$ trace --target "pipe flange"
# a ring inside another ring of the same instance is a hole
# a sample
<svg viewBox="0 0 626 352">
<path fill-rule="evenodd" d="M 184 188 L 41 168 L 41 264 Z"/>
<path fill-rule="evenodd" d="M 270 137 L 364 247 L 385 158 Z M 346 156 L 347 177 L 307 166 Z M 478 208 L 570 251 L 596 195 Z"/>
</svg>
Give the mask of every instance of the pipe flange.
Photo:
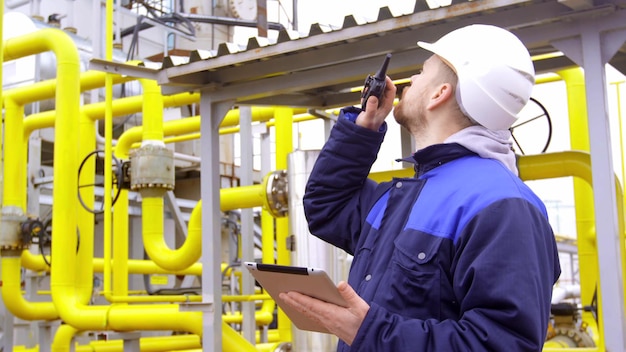
<svg viewBox="0 0 626 352">
<path fill-rule="evenodd" d="M 161 195 L 167 191 L 174 189 L 175 179 L 175 173 L 173 152 L 164 146 L 153 144 L 147 144 L 135 150 L 130 155 L 131 166 L 130 169 L 131 173 L 130 188 L 135 191 L 151 193 L 160 193 Z"/>
<path fill-rule="evenodd" d="M 23 243 L 21 233 L 21 224 L 28 219 L 20 207 L 12 206 L 5 206 L 0 212 L 0 250 L 14 250 L 27 248 L 28 244 Z"/>
<path fill-rule="evenodd" d="M 266 187 L 266 209 L 275 217 L 283 217 L 287 215 L 288 211 L 288 185 L 287 170 L 277 170 L 267 175 L 265 179 Z"/>
<path fill-rule="evenodd" d="M 283 342 L 285 343 L 281 343 L 276 346 L 273 352 L 292 352 L 293 350 L 293 345 L 289 342 Z"/>
<path fill-rule="evenodd" d="M 573 325 L 565 326 L 556 326 L 554 329 L 554 336 L 547 341 L 558 342 L 561 346 L 574 347 L 596 347 L 592 337 L 587 333 L 583 327 L 578 327 Z"/>
</svg>

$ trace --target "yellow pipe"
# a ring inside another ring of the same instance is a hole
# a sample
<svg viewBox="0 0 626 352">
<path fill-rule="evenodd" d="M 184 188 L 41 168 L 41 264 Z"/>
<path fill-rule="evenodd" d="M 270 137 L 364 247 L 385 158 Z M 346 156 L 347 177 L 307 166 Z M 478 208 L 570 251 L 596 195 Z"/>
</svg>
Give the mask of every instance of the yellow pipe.
<svg viewBox="0 0 626 352">
<path fill-rule="evenodd" d="M 149 257 L 164 269 L 173 270 L 181 270 L 195 263 L 201 257 L 201 234 L 195 230 L 192 237 L 188 236 L 180 248 L 173 250 L 169 248 L 164 237 L 163 195 L 142 194 L 142 227 L 144 247 Z M 160 89 L 156 82 L 143 79 L 141 80 L 144 90 L 143 122 L 142 131 L 142 144 L 149 143 L 157 143 L 163 146 L 163 104 Z"/>
<path fill-rule="evenodd" d="M 55 136 L 55 155 L 64 155 L 71 160 L 72 153 L 77 157 L 78 134 L 74 129 L 78 124 L 78 98 L 79 94 L 76 83 L 78 79 L 79 65 L 78 54 L 73 42 L 66 33 L 60 30 L 51 28 L 9 39 L 4 42 L 3 54 L 5 58 L 11 60 L 53 50 L 57 58 L 57 74 L 59 85 L 55 103 L 59 115 L 74 120 L 66 124 L 65 129 L 57 129 Z M 16 141 L 23 136 L 23 106 L 18 107 L 13 100 L 4 100 L 8 108 L 6 118 L 7 130 L 12 126 L 16 129 L 5 132 L 5 145 L 14 145 L 10 153 L 5 153 L 5 157 L 12 161 L 13 157 L 21 158 L 23 164 L 25 149 L 22 141 Z M 20 180 L 16 180 L 16 184 L 10 185 L 16 189 L 11 191 L 3 197 L 5 204 L 15 205 L 25 209 L 26 199 L 26 192 L 23 174 L 25 167 L 18 160 L 14 164 L 10 164 L 10 168 L 5 165 L 5 170 L 11 170 Z M 24 310 L 35 312 L 30 318 L 36 318 L 37 314 L 43 314 L 48 320 L 54 308 L 51 302 L 42 302 L 30 307 L 31 303 L 24 300 L 21 294 L 6 302 L 8 310 L 14 310 L 8 305 L 15 304 L 20 304 Z M 70 167 L 62 161 L 54 166 L 63 170 L 55 174 L 54 187 L 54 196 L 63 193 L 69 194 L 68 185 L 64 183 L 63 175 L 68 173 L 72 175 L 69 179 L 76 178 L 75 168 Z M 76 213 L 69 206 L 66 213 L 61 205 L 53 215 L 65 217 L 53 223 L 59 228 L 76 229 Z M 3 263 L 19 273 L 20 268 L 15 269 L 15 262 L 11 263 L 9 258 L 3 258 Z M 10 279 L 19 280 L 19 276 L 8 274 Z M 4 283 L 10 287 L 16 283 Z M 72 226 L 63 227 L 69 222 Z M 5 179 L 5 185 L 10 183 Z M 72 193 L 77 191 L 75 186 Z"/>
<path fill-rule="evenodd" d="M 246 340 L 242 335 L 237 332 L 229 325 L 222 321 L 222 348 L 223 352 L 257 352 L 256 347 Z"/>
<path fill-rule="evenodd" d="M 164 138 L 163 140 L 166 144 L 182 142 L 188 141 L 200 138 L 200 133 L 190 133 L 183 135 L 174 137 Z M 293 120 L 294 123 L 314 120 L 319 117 L 307 114 L 300 114 L 302 115 L 295 116 Z M 219 133 L 221 135 L 239 133 L 239 125 L 234 127 L 228 127 L 220 128 Z M 267 123 L 267 127 L 271 127 L 275 125 L 274 120 L 268 120 Z M 134 143 L 131 148 L 139 148 L 138 143 Z"/>
<path fill-rule="evenodd" d="M 197 276 L 201 275 L 202 267 L 200 263 L 196 263 L 184 270 L 171 272 L 161 268 L 152 261 L 146 260 L 128 259 L 129 274 L 160 274 L 183 275 L 181 276 L 190 275 Z M 21 255 L 22 263 L 22 267 L 36 272 L 49 271 L 50 269 L 40 254 L 35 255 L 25 249 Z M 95 272 L 103 272 L 104 262 L 103 258 L 94 258 L 93 260 Z M 50 261 L 50 256 L 47 256 L 47 260 Z M 222 264 L 222 270 L 226 265 Z"/>
<path fill-rule="evenodd" d="M 51 50 L 56 54 L 58 85 L 56 100 L 57 113 L 55 133 L 55 172 L 53 201 L 56 206 L 52 221 L 57 229 L 64 229 L 55 235 L 60 237 L 52 243 L 52 255 L 56 263 L 51 269 L 51 289 L 53 302 L 63 320 L 78 329 L 89 330 L 102 330 L 108 328 L 119 330 L 128 329 L 127 322 L 144 319 L 142 323 L 146 329 L 184 330 L 193 332 L 197 329 L 193 325 L 201 326 L 201 316 L 197 313 L 178 313 L 178 305 L 168 305 L 162 306 L 152 305 L 121 309 L 105 306 L 84 306 L 77 294 L 75 284 L 77 260 L 75 252 L 77 241 L 75 230 L 77 225 L 76 201 L 78 154 L 78 135 L 77 131 L 79 111 L 79 63 L 77 51 L 72 40 L 62 31 L 54 29 L 46 29 L 6 41 L 5 51 L 7 57 L 14 58 Z M 146 311 L 163 313 L 156 317 Z M 141 328 L 140 324 L 135 324 L 132 329 Z"/>
<path fill-rule="evenodd" d="M 583 304 L 590 304 L 596 297 L 598 306 L 598 317 L 587 311 L 582 312 L 582 319 L 588 326 L 597 346 L 604 348 L 604 327 L 596 323 L 602 320 L 602 305 L 599 278 L 600 271 L 595 229 L 595 209 L 591 183 L 575 178 L 573 182 L 573 188 L 576 220 L 579 276 L 581 283 L 581 291 L 580 296 Z M 573 68 L 556 72 L 564 81 L 566 86 L 569 121 L 569 130 L 571 149 L 589 152 L 590 148 L 584 74 L 582 68 Z M 618 212 L 618 222 L 622 223 L 622 213 Z M 622 202 L 618 201 L 618 207 Z M 620 196 L 618 200 L 624 199 Z"/>
<path fill-rule="evenodd" d="M 145 352 L 174 351 L 185 349 L 201 348 L 201 343 L 200 338 L 196 335 L 177 335 L 174 336 L 141 337 L 139 340 L 140 351 Z M 76 352 L 86 352 L 90 351 L 99 352 L 124 352 L 124 340 L 109 340 L 107 341 L 92 341 L 88 345 L 76 346 Z"/>
<path fill-rule="evenodd" d="M 163 138 L 163 102 L 160 88 L 154 80 L 140 79 L 143 89 L 143 124 L 142 141 L 157 141 L 162 142 Z"/>
<path fill-rule="evenodd" d="M 52 110 L 29 115 L 24 120 L 24 139 L 27 140 L 32 132 L 37 129 L 53 127 L 56 115 L 56 111 Z M 28 88 L 41 84 L 49 85 L 55 89 L 58 84 L 57 78 L 35 83 L 31 85 L 12 89 L 6 93 L 16 97 L 16 100 L 22 101 L 25 99 L 19 95 L 23 92 L 29 93 L 29 96 L 36 101 L 44 100 L 54 97 L 55 90 L 51 91 L 39 89 L 40 95 L 33 94 Z M 80 88 L 81 92 L 101 88 L 105 83 L 105 73 L 97 71 L 88 71 L 80 74 Z M 116 75 L 112 75 L 113 83 L 122 83 L 127 82 L 132 79 L 126 76 Z M 91 115 L 87 114 L 88 118 Z"/>
<path fill-rule="evenodd" d="M 72 344 L 72 340 L 78 331 L 77 329 L 70 325 L 66 324 L 60 325 L 55 334 L 51 347 L 51 352 L 66 352 L 71 350 Z"/>
<path fill-rule="evenodd" d="M 103 255 L 104 259 L 103 286 L 104 295 L 106 296 L 112 293 L 112 273 L 111 269 L 112 245 L 112 207 L 111 190 L 112 174 L 105 171 L 104 176 L 104 189 L 103 204 L 104 212 L 103 235 Z M 112 165 L 112 105 L 113 98 L 112 93 L 112 83 L 111 74 L 106 74 L 105 79 L 104 124 L 104 152 L 105 150 L 104 163 L 105 166 Z M 113 0 L 107 0 L 105 8 L 106 19 L 105 22 L 105 33 L 110 34 L 105 36 L 105 60 L 112 61 L 112 39 L 113 9 Z"/>
<path fill-rule="evenodd" d="M 3 27 L 4 5 L 4 0 L 0 0 L 0 5 L 2 5 L 0 8 L 0 82 L 3 82 L 4 52 Z M 0 123 L 0 136 L 3 136 L 4 131 L 3 130 L 4 128 L 3 123 Z M 0 105 L 3 101 L 3 89 L 0 89 Z M 3 143 L 0 143 L 0 158 L 3 154 Z M 4 164 L 3 160 L 0 164 L 0 172 L 4 173 L 3 172 Z M 3 195 L 4 194 L 0 193 L 0 205 L 3 201 Z M 0 189 L 2 189 L 2 185 L 0 183 Z"/>
<path fill-rule="evenodd" d="M 24 106 L 18 104 L 9 96 L 5 94 L 4 101 L 5 111 L 4 160 L 3 171 L 4 175 L 3 194 L 3 207 L 11 206 L 20 208 L 23 213 L 26 208 L 26 176 L 25 153 L 21 136 L 23 125 Z"/>
<path fill-rule="evenodd" d="M 21 260 L 19 256 L 9 257 L 2 257 L 2 298 L 5 305 L 12 314 L 21 319 L 28 320 L 53 320 L 58 318 L 58 314 L 54 306 L 49 302 L 30 302 L 25 300 L 21 290 Z"/>
<path fill-rule="evenodd" d="M 12 96 L 17 104 L 22 105 L 35 101 L 39 101 L 53 98 L 56 94 L 58 83 L 58 79 L 50 79 L 44 81 L 36 82 L 28 85 L 12 88 L 6 91 L 6 94 Z M 79 79 L 81 92 L 101 88 L 104 84 L 106 73 L 92 70 L 80 73 L 80 77 Z M 136 79 L 129 76 L 113 75 L 114 83 L 123 83 Z"/>
<path fill-rule="evenodd" d="M 288 156 L 293 150 L 293 110 L 288 108 L 277 108 L 274 117 L 275 122 L 276 144 L 276 169 L 287 169 Z M 284 217 L 275 219 L 276 235 L 277 263 L 283 265 L 290 265 L 291 261 L 289 249 L 287 247 L 287 238 L 289 235 L 289 226 L 288 217 Z M 292 325 L 290 321 L 281 309 L 279 308 L 277 322 L 281 340 L 288 341 L 292 341 Z"/>
</svg>

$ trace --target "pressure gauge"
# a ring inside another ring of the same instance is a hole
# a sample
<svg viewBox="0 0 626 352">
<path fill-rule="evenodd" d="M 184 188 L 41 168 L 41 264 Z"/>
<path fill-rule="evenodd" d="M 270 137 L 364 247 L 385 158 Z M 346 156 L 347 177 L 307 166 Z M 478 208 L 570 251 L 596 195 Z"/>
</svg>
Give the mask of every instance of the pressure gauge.
<svg viewBox="0 0 626 352">
<path fill-rule="evenodd" d="M 233 16 L 233 17 L 242 19 L 247 20 L 252 20 L 256 19 L 257 15 L 257 0 L 229 0 L 228 2 L 229 10 Z"/>
</svg>

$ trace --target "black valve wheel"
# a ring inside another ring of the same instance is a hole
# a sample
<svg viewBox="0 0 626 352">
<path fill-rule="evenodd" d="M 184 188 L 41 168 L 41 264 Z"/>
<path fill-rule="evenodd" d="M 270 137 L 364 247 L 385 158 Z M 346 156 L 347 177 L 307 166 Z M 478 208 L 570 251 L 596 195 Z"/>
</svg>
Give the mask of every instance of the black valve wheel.
<svg viewBox="0 0 626 352">
<path fill-rule="evenodd" d="M 537 99 L 531 98 L 526 107 L 520 113 L 518 119 L 510 129 L 513 138 L 514 146 L 517 153 L 524 155 L 538 154 L 545 153 L 548 148 L 551 141 L 552 133 L 552 124 L 550 115 L 544 106 Z"/>
<path fill-rule="evenodd" d="M 114 164 L 110 166 L 113 173 L 113 178 L 112 185 L 114 189 L 113 192 L 112 206 L 115 204 L 121 192 L 124 180 L 122 162 L 114 156 L 111 156 Z M 104 212 L 104 200 L 99 209 L 91 208 L 87 205 L 81 195 L 80 189 L 90 187 L 103 187 L 105 182 L 94 182 L 96 183 L 84 184 L 78 184 L 78 198 L 84 209 L 94 214 L 100 214 Z M 81 173 L 87 162 L 91 157 L 95 157 L 98 159 L 104 159 L 104 150 L 95 150 L 87 155 L 82 161 L 78 170 L 78 179 L 80 180 Z M 106 166 L 103 169 L 105 173 L 107 170 Z"/>
</svg>

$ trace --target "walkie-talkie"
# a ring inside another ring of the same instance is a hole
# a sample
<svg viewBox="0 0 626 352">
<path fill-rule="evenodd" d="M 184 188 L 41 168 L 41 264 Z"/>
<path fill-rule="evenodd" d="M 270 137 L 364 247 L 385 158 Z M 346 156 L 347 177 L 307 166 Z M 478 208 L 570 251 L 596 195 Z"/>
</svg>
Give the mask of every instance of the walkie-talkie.
<svg viewBox="0 0 626 352">
<path fill-rule="evenodd" d="M 385 89 L 386 83 L 386 73 L 389 62 L 392 55 L 388 53 L 385 58 L 384 62 L 378 72 L 374 76 L 370 75 L 365 79 L 364 87 L 361 95 L 362 101 L 362 110 L 365 111 L 367 101 L 370 96 L 376 96 L 379 100 L 379 107 L 381 103 L 381 97 Z"/>
</svg>

